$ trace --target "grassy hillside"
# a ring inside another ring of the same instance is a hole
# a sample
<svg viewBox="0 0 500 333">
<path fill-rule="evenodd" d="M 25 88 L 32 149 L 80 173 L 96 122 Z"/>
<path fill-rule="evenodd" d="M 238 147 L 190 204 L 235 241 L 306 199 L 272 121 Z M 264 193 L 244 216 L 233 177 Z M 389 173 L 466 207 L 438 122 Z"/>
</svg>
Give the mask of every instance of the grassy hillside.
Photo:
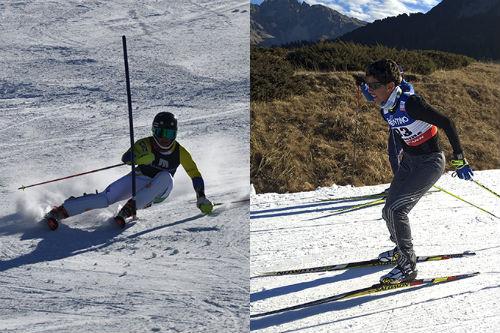
<svg viewBox="0 0 500 333">
<path fill-rule="evenodd" d="M 271 94 L 262 98 L 255 97 L 259 91 L 252 82 L 251 122 L 251 180 L 258 192 L 297 192 L 335 184 L 371 185 L 391 181 L 391 174 L 386 151 L 387 127 L 376 106 L 367 102 L 357 94 L 351 71 L 314 71 L 288 67 L 286 71 L 292 77 L 279 84 L 266 83 L 278 92 L 277 97 Z M 434 106 L 454 120 L 461 139 L 465 154 L 473 168 L 478 170 L 500 168 L 500 64 L 469 62 L 467 66 L 454 69 L 438 69 L 429 74 L 421 74 L 409 71 L 405 76 L 414 86 L 416 91 Z M 451 148 L 444 132 L 440 131 L 440 140 L 448 161 L 451 156 Z M 252 80 L 257 77 L 256 57 L 255 53 L 252 57 Z M 287 51 L 269 50 L 278 61 Z M 290 88 L 290 82 L 298 82 L 299 89 L 285 89 L 280 87 Z M 267 72 L 273 74 L 273 67 L 261 58 L 260 62 L 268 65 Z"/>
</svg>

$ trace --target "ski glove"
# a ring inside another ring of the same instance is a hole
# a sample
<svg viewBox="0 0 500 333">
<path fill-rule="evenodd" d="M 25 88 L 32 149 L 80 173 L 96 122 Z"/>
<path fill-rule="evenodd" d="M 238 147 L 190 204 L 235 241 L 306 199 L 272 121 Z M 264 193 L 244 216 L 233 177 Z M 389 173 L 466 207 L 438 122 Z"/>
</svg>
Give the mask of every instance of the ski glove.
<svg viewBox="0 0 500 333">
<path fill-rule="evenodd" d="M 203 195 L 202 197 L 198 197 L 197 202 L 197 206 L 203 214 L 208 214 L 212 212 L 213 208 L 213 203 L 205 197 Z"/>
<path fill-rule="evenodd" d="M 457 176 L 461 179 L 467 180 L 471 180 L 473 175 L 473 171 L 468 164 L 467 160 L 465 158 L 464 159 L 462 154 L 458 154 L 453 157 L 455 158 L 451 160 L 451 165 L 455 168 L 455 172 Z"/>
<path fill-rule="evenodd" d="M 365 83 L 365 79 L 364 75 L 356 74 L 353 75 L 353 76 L 355 80 L 356 84 L 357 87 L 358 85 L 358 87 L 364 84 Z"/>
</svg>

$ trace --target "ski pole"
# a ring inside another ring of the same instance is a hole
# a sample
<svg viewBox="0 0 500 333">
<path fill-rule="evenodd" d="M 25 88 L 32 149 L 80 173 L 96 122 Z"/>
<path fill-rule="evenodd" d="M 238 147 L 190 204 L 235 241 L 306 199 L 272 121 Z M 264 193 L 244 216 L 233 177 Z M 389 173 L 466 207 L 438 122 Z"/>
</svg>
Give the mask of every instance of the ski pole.
<svg viewBox="0 0 500 333">
<path fill-rule="evenodd" d="M 357 161 L 357 148 L 359 139 L 358 134 L 359 120 L 359 113 L 361 112 L 361 108 L 360 104 L 361 100 L 360 101 L 361 97 L 360 87 L 358 86 L 356 90 L 356 106 L 357 110 L 355 110 L 354 121 L 354 126 L 353 147 L 353 168 L 352 173 L 353 179 L 357 173 L 358 168 Z"/>
<path fill-rule="evenodd" d="M 24 185 L 18 188 L 20 190 L 24 190 L 24 189 L 36 186 L 54 182 L 79 176 L 80 176 L 104 170 L 113 168 L 124 165 L 126 163 L 122 163 L 118 164 L 102 168 L 89 171 L 60 178 L 43 182 L 25 186 Z"/>
<path fill-rule="evenodd" d="M 133 214 L 132 215 L 134 220 L 136 217 L 136 185 L 134 144 L 134 134 L 133 121 L 132 102 L 130 84 L 129 72 L 128 57 L 126 40 L 126 36 L 124 34 L 122 37 L 123 54 L 124 56 L 125 76 L 126 82 L 127 102 L 128 108 L 129 124 L 131 149 L 131 167 L 132 171 L 131 173 L 132 177 L 131 178 L 132 196 L 131 201 Z"/>
<path fill-rule="evenodd" d="M 456 198 L 457 199 L 462 201 L 480 210 L 489 214 L 498 219 L 500 219 L 499 217 L 488 211 L 458 196 L 446 190 L 435 185 L 433 187 Z"/>
<path fill-rule="evenodd" d="M 471 180 L 479 186 L 488 191 L 496 196 L 500 198 L 500 195 L 484 185 L 473 179 Z"/>
</svg>

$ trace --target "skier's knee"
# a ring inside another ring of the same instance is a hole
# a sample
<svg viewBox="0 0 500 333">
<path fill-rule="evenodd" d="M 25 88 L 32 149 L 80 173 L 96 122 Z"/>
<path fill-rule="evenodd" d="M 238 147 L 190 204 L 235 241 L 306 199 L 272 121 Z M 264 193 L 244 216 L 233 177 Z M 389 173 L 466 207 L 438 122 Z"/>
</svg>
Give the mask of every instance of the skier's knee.
<svg viewBox="0 0 500 333">
<path fill-rule="evenodd" d="M 389 209 L 386 204 L 382 210 L 382 216 L 385 221 L 389 221 Z"/>
<path fill-rule="evenodd" d="M 406 218 L 407 214 L 406 210 L 402 207 L 396 207 L 393 205 L 385 205 L 382 211 L 382 215 L 384 220 L 388 221 L 392 219 L 399 220 L 403 218 Z"/>
<path fill-rule="evenodd" d="M 101 193 L 97 194 L 85 194 L 77 198 L 71 197 L 66 200 L 63 205 L 65 208 L 69 216 L 77 215 L 86 211 L 91 210 L 97 208 L 104 208 L 109 206 L 108 201 L 105 195 Z"/>
</svg>

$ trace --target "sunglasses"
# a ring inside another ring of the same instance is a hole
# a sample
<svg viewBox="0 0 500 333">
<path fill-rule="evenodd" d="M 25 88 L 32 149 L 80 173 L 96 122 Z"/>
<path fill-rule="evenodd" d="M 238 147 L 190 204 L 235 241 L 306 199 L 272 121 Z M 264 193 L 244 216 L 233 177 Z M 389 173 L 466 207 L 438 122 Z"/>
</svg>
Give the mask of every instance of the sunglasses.
<svg viewBox="0 0 500 333">
<path fill-rule="evenodd" d="M 171 129 L 157 128 L 153 128 L 152 130 L 154 135 L 157 137 L 168 139 L 172 140 L 176 138 L 176 132 L 178 131 Z"/>
<path fill-rule="evenodd" d="M 377 82 L 366 82 L 367 86 L 372 90 L 378 89 L 379 88 L 385 85 L 385 83 Z"/>
</svg>

